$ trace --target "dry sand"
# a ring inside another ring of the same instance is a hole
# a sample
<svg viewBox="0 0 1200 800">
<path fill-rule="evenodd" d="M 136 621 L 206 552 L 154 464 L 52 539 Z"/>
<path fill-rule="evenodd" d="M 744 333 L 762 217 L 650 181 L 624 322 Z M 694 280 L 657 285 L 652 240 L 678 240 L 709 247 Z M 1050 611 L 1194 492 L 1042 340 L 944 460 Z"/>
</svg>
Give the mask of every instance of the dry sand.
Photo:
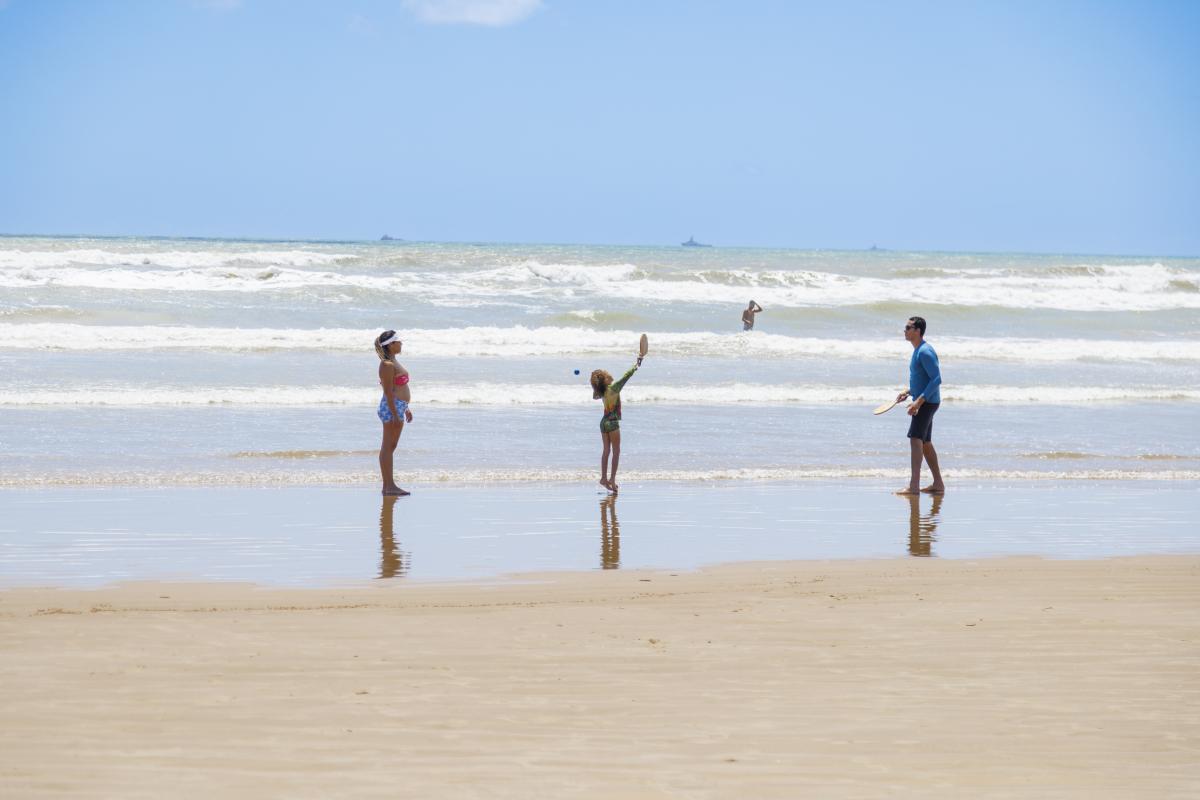
<svg viewBox="0 0 1200 800">
<path fill-rule="evenodd" d="M 736 565 L 696 573 L 610 572 L 557 574 L 524 584 L 374 587 L 346 590 L 272 590 L 230 585 L 141 584 L 97 591 L 13 589 L 0 594 L 0 796 L 55 797 L 796 798 L 1200 797 L 1200 557 L 1071 562 L 1033 560 L 813 562 Z"/>
</svg>

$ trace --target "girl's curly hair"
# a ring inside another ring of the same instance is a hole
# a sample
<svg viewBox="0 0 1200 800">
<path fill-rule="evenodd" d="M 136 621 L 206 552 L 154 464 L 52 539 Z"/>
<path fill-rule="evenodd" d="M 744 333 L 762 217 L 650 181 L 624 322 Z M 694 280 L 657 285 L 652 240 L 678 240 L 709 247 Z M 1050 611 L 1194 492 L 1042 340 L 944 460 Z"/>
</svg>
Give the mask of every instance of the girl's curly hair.
<svg viewBox="0 0 1200 800">
<path fill-rule="evenodd" d="M 596 399 L 602 398 L 606 390 L 613 382 L 613 378 L 611 374 L 603 370 L 597 369 L 592 372 L 590 378 L 590 383 L 593 389 L 593 398 Z"/>
</svg>

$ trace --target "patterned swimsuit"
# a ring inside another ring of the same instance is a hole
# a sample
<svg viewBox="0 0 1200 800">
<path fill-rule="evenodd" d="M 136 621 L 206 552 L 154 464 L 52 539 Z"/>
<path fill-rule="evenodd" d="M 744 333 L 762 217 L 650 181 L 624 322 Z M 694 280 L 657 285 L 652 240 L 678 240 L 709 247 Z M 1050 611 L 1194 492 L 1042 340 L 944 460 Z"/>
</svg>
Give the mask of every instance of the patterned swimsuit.
<svg viewBox="0 0 1200 800">
<path fill-rule="evenodd" d="M 621 378 L 607 388 L 603 397 L 604 413 L 600 422 L 600 430 L 604 433 L 610 433 L 619 429 L 621 417 L 621 405 L 620 392 L 625 384 L 637 369 L 636 364 Z"/>
</svg>

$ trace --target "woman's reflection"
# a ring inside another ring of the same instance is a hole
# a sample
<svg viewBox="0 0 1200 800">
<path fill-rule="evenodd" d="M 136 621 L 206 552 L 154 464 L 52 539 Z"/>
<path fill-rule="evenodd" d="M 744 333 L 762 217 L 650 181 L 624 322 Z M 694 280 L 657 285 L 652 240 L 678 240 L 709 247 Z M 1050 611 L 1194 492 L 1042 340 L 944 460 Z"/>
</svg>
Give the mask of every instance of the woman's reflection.
<svg viewBox="0 0 1200 800">
<path fill-rule="evenodd" d="M 384 579 L 404 576 L 408 572 L 410 556 L 398 548 L 394 538 L 393 527 L 393 516 L 395 503 L 399 498 L 394 495 L 383 497 L 380 518 L 380 534 L 381 556 L 379 578 Z"/>
<path fill-rule="evenodd" d="M 601 569 L 617 569 L 620 565 L 620 531 L 615 509 L 617 496 L 615 494 L 607 496 L 599 502 L 601 518 Z"/>
<path fill-rule="evenodd" d="M 932 545 L 936 538 L 935 533 L 939 521 L 938 517 L 943 499 L 943 495 L 933 495 L 930 509 L 928 514 L 924 515 L 920 514 L 920 495 L 905 495 L 910 505 L 909 534 L 910 532 L 908 548 L 910 556 L 919 557 L 932 557 Z"/>
</svg>

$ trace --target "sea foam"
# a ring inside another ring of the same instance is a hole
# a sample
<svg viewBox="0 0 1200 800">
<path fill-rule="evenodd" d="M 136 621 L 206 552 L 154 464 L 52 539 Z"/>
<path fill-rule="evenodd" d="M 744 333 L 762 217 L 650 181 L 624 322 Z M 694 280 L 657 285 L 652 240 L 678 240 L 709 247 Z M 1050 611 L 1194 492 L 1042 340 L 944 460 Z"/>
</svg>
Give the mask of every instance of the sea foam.
<svg viewBox="0 0 1200 800">
<path fill-rule="evenodd" d="M 90 387 L 79 392 L 37 388 L 0 390 L 0 406 L 100 406 L 123 407 L 164 406 L 235 406 L 268 410 L 284 407 L 357 406 L 373 408 L 380 398 L 379 390 L 330 385 L 300 386 L 199 386 L 193 387 L 140 385 L 132 386 Z M 622 395 L 626 403 L 686 406 L 722 406 L 732 404 L 813 406 L 862 405 L 865 409 L 895 396 L 896 386 L 871 385 L 857 386 L 813 384 L 780 384 L 718 383 L 667 385 L 640 383 L 627 385 Z M 943 402 L 973 404 L 1020 403 L 1063 406 L 1121 403 L 1173 402 L 1200 403 L 1200 387 L 1151 387 L 958 385 L 942 389 Z M 419 404 L 442 406 L 494 406 L 500 397 L 507 406 L 595 406 L 588 383 L 580 377 L 572 384 L 549 384 L 477 382 L 456 384 L 421 382 Z"/>
<path fill-rule="evenodd" d="M 127 470 L 75 472 L 69 471 L 7 472 L 0 475 L 0 487 L 86 486 L 236 486 L 373 485 L 379 476 L 368 470 L 297 469 L 293 460 L 282 460 L 280 469 L 264 465 L 254 470 L 131 471 Z M 866 468 L 847 466 L 785 467 L 714 469 L 622 469 L 622 483 L 628 486 L 644 482 L 701 483 L 748 482 L 790 482 L 842 480 L 900 481 L 908 477 L 907 469 L 894 467 Z M 1120 469 L 1036 470 L 948 468 L 943 472 L 947 481 L 954 483 L 1093 481 L 1188 482 L 1200 481 L 1200 470 L 1134 470 Z M 576 483 L 592 485 L 597 477 L 593 469 L 544 469 L 524 467 L 500 467 L 488 469 L 427 469 L 414 472 L 405 482 L 416 484 L 474 485 L 489 484 L 549 484 Z"/>
<path fill-rule="evenodd" d="M 556 305 L 584 299 L 598 308 L 624 304 L 725 306 L 747 294 L 774 308 L 837 308 L 901 303 L 925 306 L 1040 309 L 1074 311 L 1151 311 L 1200 308 L 1200 270 L 1154 262 L 1139 264 L 1074 264 L 1012 268 L 945 269 L 914 266 L 867 275 L 801 267 L 807 260 L 796 255 L 796 269 L 753 269 L 732 264 L 720 269 L 707 265 L 693 269 L 677 264 L 618 262 L 575 263 L 494 257 L 490 263 L 439 262 L 434 256 L 399 264 L 368 253 L 257 249 L 244 247 L 207 250 L 115 251 L 92 248 L 30 251 L 0 248 L 0 288 L 69 287 L 124 292 L 238 292 L 307 291 L 317 300 L 340 291 L 357 290 L 415 298 L 442 305 L 467 307 L 523 301 L 551 301 Z"/>
<path fill-rule="evenodd" d="M 111 326 L 62 323 L 0 323 L 0 350 L 84 350 L 88 351 L 159 350 L 266 351 L 283 349 L 359 353 L 368 352 L 377 330 L 338 328 L 292 329 L 171 326 Z M 403 330 L 406 355 L 417 357 L 494 357 L 505 358 L 564 357 L 631 353 L 640 333 L 632 330 L 596 331 L 571 327 L 476 327 Z M 1200 362 L 1200 341 L 1183 340 L 1043 339 L 1033 338 L 946 337 L 930 339 L 944 362 L 963 361 L 1030 363 L 1095 362 Z M 755 359 L 841 359 L 891 361 L 908 359 L 912 348 L 901 339 L 847 339 L 791 336 L 761 332 L 720 333 L 696 331 L 651 333 L 651 343 L 655 356 Z"/>
</svg>

